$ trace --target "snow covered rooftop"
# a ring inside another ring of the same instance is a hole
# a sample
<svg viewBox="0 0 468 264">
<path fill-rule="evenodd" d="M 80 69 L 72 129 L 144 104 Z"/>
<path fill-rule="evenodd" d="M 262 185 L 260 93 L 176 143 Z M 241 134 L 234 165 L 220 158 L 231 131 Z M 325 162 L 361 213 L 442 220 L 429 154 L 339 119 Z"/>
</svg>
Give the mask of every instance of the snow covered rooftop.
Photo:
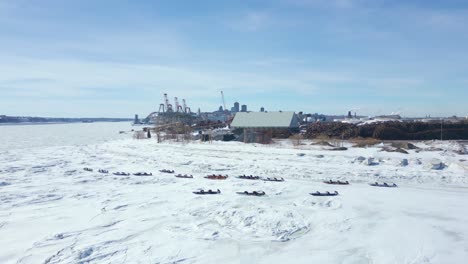
<svg viewBox="0 0 468 264">
<path fill-rule="evenodd" d="M 237 112 L 231 124 L 232 127 L 239 128 L 295 128 L 299 127 L 299 120 L 297 116 L 294 112 Z"/>
</svg>

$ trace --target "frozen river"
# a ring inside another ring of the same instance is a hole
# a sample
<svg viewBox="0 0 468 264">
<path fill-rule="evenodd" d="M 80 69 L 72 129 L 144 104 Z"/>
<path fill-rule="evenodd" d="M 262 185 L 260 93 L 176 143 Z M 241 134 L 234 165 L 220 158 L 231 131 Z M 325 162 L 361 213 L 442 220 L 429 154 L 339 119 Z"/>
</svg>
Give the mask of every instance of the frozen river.
<svg viewBox="0 0 468 264">
<path fill-rule="evenodd" d="M 129 136 L 125 134 L 119 134 L 119 131 L 128 131 L 133 128 L 129 122 L 96 122 L 94 123 L 74 123 L 52 124 L 38 124 L 16 125 L 0 125 L 0 150 L 20 149 L 41 147 L 75 145 L 80 145 L 98 143 L 116 139 L 128 138 Z"/>
</svg>

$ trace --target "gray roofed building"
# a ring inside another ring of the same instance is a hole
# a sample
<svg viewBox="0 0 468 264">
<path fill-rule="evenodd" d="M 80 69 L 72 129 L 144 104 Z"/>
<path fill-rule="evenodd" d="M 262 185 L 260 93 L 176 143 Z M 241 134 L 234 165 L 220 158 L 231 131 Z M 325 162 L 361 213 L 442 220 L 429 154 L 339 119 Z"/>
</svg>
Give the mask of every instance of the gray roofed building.
<svg viewBox="0 0 468 264">
<path fill-rule="evenodd" d="M 299 119 L 294 112 L 240 112 L 235 115 L 230 127 L 237 128 L 299 128 Z"/>
</svg>

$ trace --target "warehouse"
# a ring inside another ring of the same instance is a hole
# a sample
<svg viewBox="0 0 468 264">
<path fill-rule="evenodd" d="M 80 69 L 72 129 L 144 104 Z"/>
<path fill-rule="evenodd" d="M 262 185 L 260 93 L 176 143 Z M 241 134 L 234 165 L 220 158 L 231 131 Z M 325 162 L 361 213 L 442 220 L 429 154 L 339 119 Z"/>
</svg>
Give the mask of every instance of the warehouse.
<svg viewBox="0 0 468 264">
<path fill-rule="evenodd" d="M 231 124 L 232 129 L 243 129 L 243 141 L 246 143 L 261 143 L 266 144 L 270 142 L 273 135 L 281 134 L 286 135 L 294 131 L 297 131 L 299 127 L 299 119 L 294 112 L 240 112 L 236 114 Z"/>
</svg>

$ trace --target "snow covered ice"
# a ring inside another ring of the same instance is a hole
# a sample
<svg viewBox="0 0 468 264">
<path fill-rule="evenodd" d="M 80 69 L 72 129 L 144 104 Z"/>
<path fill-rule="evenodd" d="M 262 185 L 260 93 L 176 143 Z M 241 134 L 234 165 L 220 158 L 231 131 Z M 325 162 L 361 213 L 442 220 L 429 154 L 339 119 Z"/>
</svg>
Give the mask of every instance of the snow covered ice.
<svg viewBox="0 0 468 264">
<path fill-rule="evenodd" d="M 74 135 L 49 136 L 32 135 L 35 141 L 17 136 L 18 131 L 35 131 L 36 126 L 0 127 L 3 139 L 0 155 L 0 263 L 379 263 L 465 263 L 468 258 L 468 156 L 455 152 L 461 145 L 455 142 L 434 142 L 416 143 L 423 151 L 408 150 L 409 154 L 380 151 L 382 147 L 360 148 L 348 147 L 348 151 L 329 151 L 326 147 L 310 145 L 295 147 L 283 140 L 272 146 L 231 142 L 158 144 L 155 140 L 132 140 L 131 134 L 117 135 L 123 124 L 77 124 Z M 112 141 L 101 135 L 95 135 L 101 140 L 67 141 L 58 137 L 78 137 L 79 133 L 93 129 L 100 132 L 105 125 L 105 132 L 113 135 Z M 284 178 L 285 182 L 269 182 L 234 178 L 242 174 Z M 397 183 L 400 188 L 378 188 L 367 185 L 375 181 Z M 152 176 L 114 176 L 115 171 L 131 172 L 153 172 Z M 175 178 L 173 174 L 160 173 L 159 169 L 174 169 L 176 173 L 193 175 L 194 179 Z M 221 194 L 200 196 L 191 192 L 200 189 L 221 189 Z M 311 191 L 336 191 L 341 195 L 334 197 L 313 197 Z M 266 197 L 241 196 L 235 192 L 265 190 Z M 322 180 L 349 180 L 349 186 L 326 185 Z M 226 180 L 209 180 L 202 177 L 212 173 L 231 176 Z M 39 130 L 52 134 L 64 125 L 53 125 Z M 433 169 L 434 160 L 445 165 L 442 169 Z M 98 173 L 98 169 L 109 170 L 109 174 Z M 93 172 L 83 171 L 84 167 L 94 168 Z"/>
</svg>

